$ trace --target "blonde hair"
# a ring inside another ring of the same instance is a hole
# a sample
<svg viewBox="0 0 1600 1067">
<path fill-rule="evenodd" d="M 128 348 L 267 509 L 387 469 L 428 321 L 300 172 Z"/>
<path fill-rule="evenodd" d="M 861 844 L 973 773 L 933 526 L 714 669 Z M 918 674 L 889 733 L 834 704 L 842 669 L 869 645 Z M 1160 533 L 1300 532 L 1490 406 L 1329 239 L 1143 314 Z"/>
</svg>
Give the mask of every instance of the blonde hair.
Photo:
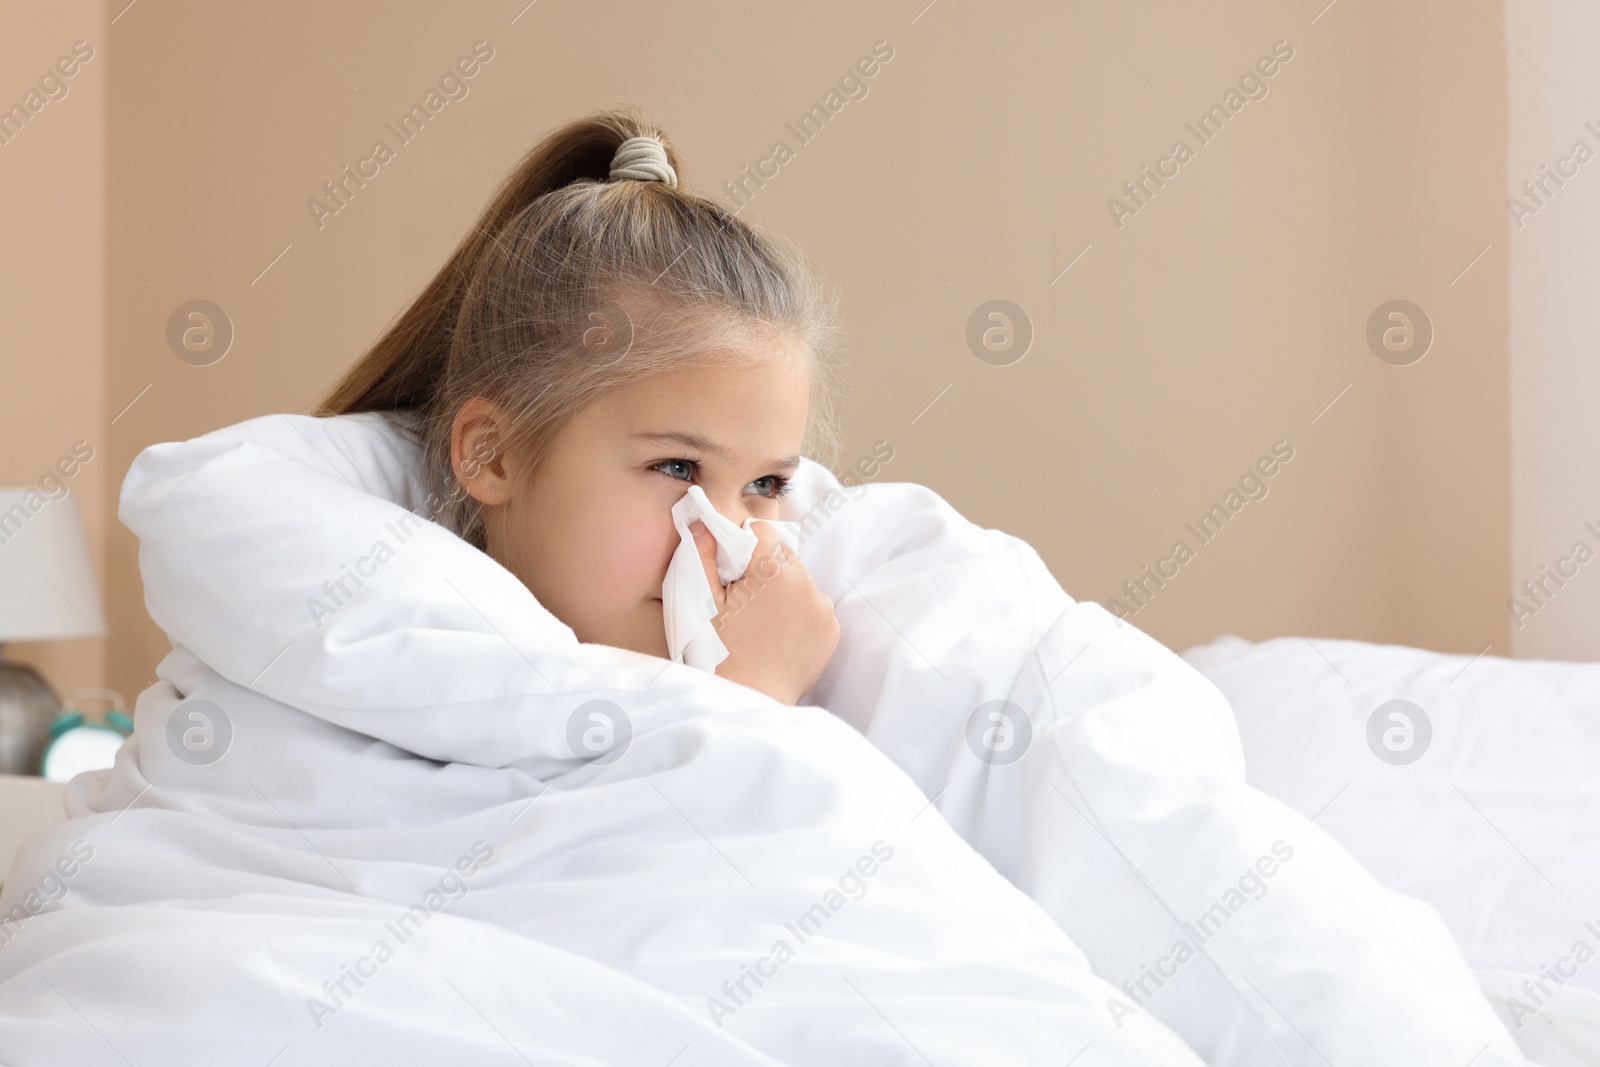
<svg viewBox="0 0 1600 1067">
<path fill-rule="evenodd" d="M 657 373 L 709 362 L 747 363 L 765 340 L 792 336 L 810 365 L 811 397 L 803 454 L 830 466 L 838 453 L 838 303 L 792 241 L 759 231 L 710 199 L 685 191 L 677 152 L 659 128 L 631 108 L 597 112 L 559 128 L 534 146 L 509 174 L 487 210 L 415 301 L 340 380 L 314 414 L 389 413 L 418 434 L 437 521 L 482 549 L 483 519 L 477 502 L 457 486 L 450 455 L 454 416 L 471 397 L 487 397 L 509 413 L 512 430 L 496 447 L 527 456 L 534 471 L 558 433 L 578 411 L 614 388 Z M 658 138 L 680 183 L 610 178 L 614 154 L 623 142 L 638 135 Z"/>
</svg>

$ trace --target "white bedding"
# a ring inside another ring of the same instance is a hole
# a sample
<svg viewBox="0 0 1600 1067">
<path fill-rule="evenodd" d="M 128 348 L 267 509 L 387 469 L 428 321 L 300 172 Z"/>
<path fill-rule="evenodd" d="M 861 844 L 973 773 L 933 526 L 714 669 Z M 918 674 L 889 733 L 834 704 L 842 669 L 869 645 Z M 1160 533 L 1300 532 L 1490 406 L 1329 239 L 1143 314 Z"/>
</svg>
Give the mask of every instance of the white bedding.
<svg viewBox="0 0 1600 1067">
<path fill-rule="evenodd" d="M 1344 640 L 1282 638 L 1256 643 L 1228 635 L 1183 654 L 1228 697 L 1240 724 L 1249 782 L 1316 820 L 1383 882 L 1438 909 L 1492 1002 L 1529 1057 L 1550 1067 L 1600 1064 L 1600 746 L 1600 664 L 1443 654 L 1415 648 Z M 1382 704 L 1407 699 L 1430 721 L 1427 747 L 1409 763 L 1391 763 L 1377 757 L 1367 741 L 1367 723 Z"/>
<path fill-rule="evenodd" d="M 421 501 L 411 448 L 369 415 L 329 420 L 274 416 L 142 453 L 125 482 L 120 517 L 139 537 L 148 609 L 176 646 L 137 705 L 136 732 L 111 771 L 81 776 L 68 788 L 69 821 L 23 847 L 0 904 L 0 1061 L 23 1064 L 443 1062 L 569 1064 L 1140 1064 L 1522 1064 L 1435 911 L 1382 887 L 1306 817 L 1247 785 L 1233 715 L 1218 691 L 1167 649 L 1090 603 L 1073 603 L 1024 542 L 968 523 L 927 488 L 876 484 L 847 495 L 820 465 L 804 464 L 790 517 L 811 525 L 800 556 L 839 607 L 841 647 L 804 708 L 787 708 L 716 676 L 647 656 L 580 642 L 493 560 L 405 510 Z"/>
</svg>

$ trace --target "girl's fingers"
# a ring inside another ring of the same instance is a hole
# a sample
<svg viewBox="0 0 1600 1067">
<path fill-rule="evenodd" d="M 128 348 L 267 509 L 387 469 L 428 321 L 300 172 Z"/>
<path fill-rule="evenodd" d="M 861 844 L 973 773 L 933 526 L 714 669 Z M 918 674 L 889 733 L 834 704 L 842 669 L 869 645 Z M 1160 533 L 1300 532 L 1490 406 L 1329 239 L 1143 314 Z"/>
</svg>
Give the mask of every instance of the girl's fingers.
<svg viewBox="0 0 1600 1067">
<path fill-rule="evenodd" d="M 754 522 L 750 528 L 757 538 L 757 546 L 752 555 L 752 563 L 769 556 L 778 564 L 786 564 L 793 554 L 780 538 L 776 529 L 769 522 Z"/>
</svg>

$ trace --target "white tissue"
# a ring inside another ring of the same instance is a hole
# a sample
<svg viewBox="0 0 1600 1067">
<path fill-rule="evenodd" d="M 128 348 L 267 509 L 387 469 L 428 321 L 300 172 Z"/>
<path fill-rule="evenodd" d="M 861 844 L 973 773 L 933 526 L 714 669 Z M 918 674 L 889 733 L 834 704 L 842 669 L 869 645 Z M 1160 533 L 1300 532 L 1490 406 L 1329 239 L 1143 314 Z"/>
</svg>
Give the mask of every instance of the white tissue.
<svg viewBox="0 0 1600 1067">
<path fill-rule="evenodd" d="M 704 524 L 717 542 L 715 559 L 718 575 L 724 586 L 742 577 L 759 542 L 750 527 L 755 522 L 767 522 L 775 528 L 781 541 L 794 551 L 799 549 L 799 523 L 747 518 L 742 528 L 716 511 L 700 486 L 693 485 L 672 507 L 672 518 L 681 540 L 668 566 L 662 589 L 666 638 L 671 659 L 711 673 L 729 654 L 711 622 L 717 614 L 716 603 L 690 527 L 697 519 Z"/>
</svg>

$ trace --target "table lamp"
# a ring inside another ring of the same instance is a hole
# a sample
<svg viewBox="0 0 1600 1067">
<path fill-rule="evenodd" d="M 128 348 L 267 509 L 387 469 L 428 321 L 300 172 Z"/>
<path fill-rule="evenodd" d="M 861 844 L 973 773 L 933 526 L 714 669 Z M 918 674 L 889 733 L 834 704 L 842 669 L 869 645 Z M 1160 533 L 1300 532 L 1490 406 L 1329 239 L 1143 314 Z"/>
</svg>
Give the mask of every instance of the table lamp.
<svg viewBox="0 0 1600 1067">
<path fill-rule="evenodd" d="M 5 642 L 50 640 L 102 635 L 105 627 L 103 608 L 90 563 L 84 531 L 73 494 L 53 498 L 39 486 L 0 489 L 0 654 Z M 0 655 L 0 773 L 35 774 L 53 717 L 61 710 L 60 700 L 45 680 L 28 665 L 5 663 Z"/>
</svg>

